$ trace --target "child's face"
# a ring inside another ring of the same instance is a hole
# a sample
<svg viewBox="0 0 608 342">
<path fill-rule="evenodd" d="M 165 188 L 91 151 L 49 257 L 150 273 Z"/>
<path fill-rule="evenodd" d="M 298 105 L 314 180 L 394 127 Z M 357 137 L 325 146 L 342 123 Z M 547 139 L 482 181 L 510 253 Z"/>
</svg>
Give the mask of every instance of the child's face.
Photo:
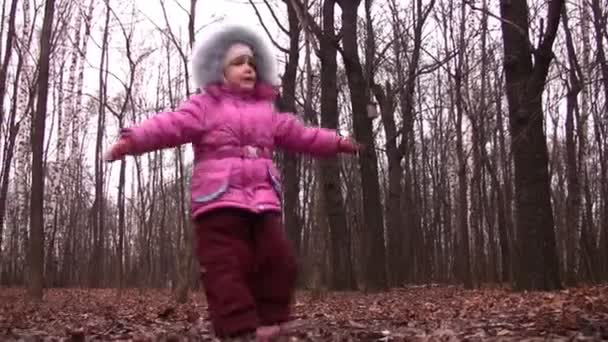
<svg viewBox="0 0 608 342">
<path fill-rule="evenodd" d="M 253 57 L 249 55 L 241 55 L 231 60 L 226 67 L 224 73 L 225 80 L 227 84 L 241 90 L 252 90 L 255 88 L 256 80 L 256 76 L 255 61 Z"/>
</svg>

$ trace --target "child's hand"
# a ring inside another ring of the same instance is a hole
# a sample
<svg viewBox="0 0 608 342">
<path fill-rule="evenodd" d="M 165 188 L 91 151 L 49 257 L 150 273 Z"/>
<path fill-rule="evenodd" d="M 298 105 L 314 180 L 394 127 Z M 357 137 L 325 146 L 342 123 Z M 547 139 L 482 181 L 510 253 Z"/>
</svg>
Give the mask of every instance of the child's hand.
<svg viewBox="0 0 608 342">
<path fill-rule="evenodd" d="M 340 151 L 346 153 L 357 153 L 361 148 L 362 150 L 362 145 L 358 143 L 353 139 L 349 137 L 340 137 L 340 139 L 338 143 Z"/>
<path fill-rule="evenodd" d="M 122 159 L 126 156 L 130 149 L 131 141 L 127 138 L 121 137 L 110 149 L 110 150 L 105 153 L 104 158 L 105 160 L 110 162 Z"/>
</svg>

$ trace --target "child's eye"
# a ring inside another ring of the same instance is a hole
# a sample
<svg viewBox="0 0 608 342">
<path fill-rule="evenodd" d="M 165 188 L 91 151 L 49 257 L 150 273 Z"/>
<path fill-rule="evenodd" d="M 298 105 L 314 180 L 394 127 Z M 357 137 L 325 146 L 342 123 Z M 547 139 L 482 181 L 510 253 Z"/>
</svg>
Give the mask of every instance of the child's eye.
<svg viewBox="0 0 608 342">
<path fill-rule="evenodd" d="M 231 64 L 237 66 L 243 65 L 244 64 L 248 64 L 253 68 L 255 69 L 256 67 L 256 63 L 254 58 L 249 56 L 241 56 L 234 59 Z"/>
</svg>

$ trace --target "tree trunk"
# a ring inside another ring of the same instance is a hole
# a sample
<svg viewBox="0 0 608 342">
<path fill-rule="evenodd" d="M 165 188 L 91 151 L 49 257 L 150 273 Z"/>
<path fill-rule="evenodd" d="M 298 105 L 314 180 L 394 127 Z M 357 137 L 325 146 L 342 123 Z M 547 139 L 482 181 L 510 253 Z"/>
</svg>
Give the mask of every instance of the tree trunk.
<svg viewBox="0 0 608 342">
<path fill-rule="evenodd" d="M 518 265 L 516 269 L 514 288 L 518 290 L 550 290 L 560 288 L 559 267 L 554 229 L 554 221 L 550 199 L 550 181 L 548 171 L 548 153 L 543 121 L 542 94 L 552 56 L 552 47 L 557 31 L 563 0 L 552 0 L 549 4 L 547 26 L 541 44 L 535 52 L 535 63 L 532 62 L 529 34 L 528 4 L 526 0 L 501 0 L 500 5 L 501 16 L 504 20 L 502 24 L 504 47 L 504 65 L 506 77 L 512 152 L 514 161 L 518 255 Z"/>
<path fill-rule="evenodd" d="M 398 16 L 397 5 L 393 0 L 391 11 L 395 43 L 395 61 L 396 67 L 399 99 L 403 118 L 400 130 L 401 142 L 398 146 L 396 142 L 399 134 L 396 129 L 393 117 L 385 114 L 382 117 L 387 137 L 386 149 L 389 169 L 389 192 L 387 202 L 388 257 L 391 285 L 399 285 L 406 281 L 408 273 L 415 272 L 416 265 L 415 256 L 422 247 L 415 243 L 413 237 L 418 234 L 420 228 L 415 223 L 420 221 L 416 216 L 413 200 L 415 196 L 413 187 L 409 185 L 412 172 L 409 161 L 413 152 L 414 137 L 413 130 L 415 118 L 414 111 L 414 98 L 419 71 L 419 64 L 422 47 L 424 25 L 436 1 L 431 1 L 426 7 L 422 7 L 422 1 L 416 0 L 415 9 L 413 40 L 413 46 L 407 69 L 403 64 L 402 54 L 407 45 L 403 35 L 402 21 Z M 367 35 L 368 39 L 374 35 L 373 30 L 368 29 Z M 370 54 L 367 63 L 371 69 L 373 61 Z M 406 187 L 401 186 L 405 171 L 405 181 Z M 412 232 L 412 237 L 406 237 L 408 231 Z M 402 167 L 402 160 L 406 160 L 405 167 Z M 404 227 L 405 222 L 409 225 Z"/>
<path fill-rule="evenodd" d="M 423 203 L 419 181 L 423 177 L 419 174 L 417 161 L 419 153 L 416 151 L 417 146 L 413 143 L 410 150 L 408 163 L 411 164 L 411 173 L 406 174 L 406 190 L 411 196 L 411 218 L 413 234 L 410 240 L 411 242 L 412 259 L 413 263 L 412 272 L 412 280 L 414 284 L 423 284 L 425 281 L 428 267 L 427 262 L 428 259 L 427 254 L 427 239 L 423 224 Z M 414 141 L 414 133 L 412 128 L 412 137 L 411 141 Z"/>
<path fill-rule="evenodd" d="M 351 240 L 346 220 L 346 216 L 342 194 L 339 160 L 333 159 L 319 161 L 322 190 L 324 194 L 325 212 L 327 216 L 330 232 L 331 250 L 330 259 L 332 264 L 331 277 L 331 288 L 335 290 L 353 290 L 355 284 L 351 259 L 351 252 L 350 243 L 345 242 Z M 323 33 L 320 38 L 321 80 L 321 126 L 332 129 L 338 129 L 339 114 L 338 105 L 338 91 L 336 82 L 337 70 L 337 56 L 336 39 L 334 31 L 334 14 L 335 0 L 325 0 L 323 4 Z"/>
<path fill-rule="evenodd" d="M 294 246 L 296 255 L 301 265 L 302 250 L 301 249 L 302 221 L 298 211 L 299 195 L 300 191 L 298 170 L 299 166 L 298 158 L 295 154 L 283 153 L 282 156 L 283 165 L 282 176 L 284 185 L 283 202 L 285 217 L 285 225 L 287 234 Z M 287 7 L 289 27 L 289 51 L 288 58 L 282 78 L 282 95 L 277 107 L 279 111 L 296 112 L 296 81 L 298 68 L 299 54 L 299 40 L 300 31 L 297 14 L 291 3 L 287 2 Z"/>
<path fill-rule="evenodd" d="M 34 117 L 32 121 L 32 134 L 31 138 L 32 154 L 32 186 L 30 208 L 30 217 L 31 227 L 29 243 L 29 273 L 28 296 L 37 301 L 42 300 L 43 294 L 44 236 L 44 218 L 43 213 L 44 185 L 43 153 L 44 146 L 49 74 L 49 65 L 51 58 L 51 40 L 55 0 L 46 0 L 42 32 L 40 39 L 40 49 L 37 105 Z"/>
<path fill-rule="evenodd" d="M 328 242 L 328 236 L 329 226 L 327 220 L 326 205 L 320 177 L 320 162 L 314 159 L 313 164 L 313 171 L 316 176 L 316 181 L 314 184 L 315 191 L 313 193 L 313 198 L 311 218 L 313 225 L 311 232 L 310 249 L 312 252 L 310 256 L 311 260 L 311 279 L 310 284 L 312 291 L 312 298 L 317 300 L 322 298 L 327 292 L 326 261 L 328 255 L 327 251 L 330 246 Z"/>
<path fill-rule="evenodd" d="M 403 175 L 403 169 L 401 165 L 401 158 L 397 148 L 396 139 L 388 138 L 386 144 L 386 153 L 388 161 L 388 188 L 386 193 L 386 197 L 387 243 L 388 280 L 389 286 L 397 286 L 402 285 L 405 280 L 405 273 L 408 262 L 405 257 L 404 249 L 405 245 L 402 207 L 403 188 L 401 184 Z M 385 133 L 387 137 L 396 137 L 397 133 L 394 116 L 396 107 L 395 100 L 396 94 L 388 80 L 384 88 L 376 84 L 373 86 L 373 90 L 380 107 L 381 116 Z"/>
<path fill-rule="evenodd" d="M 188 298 L 188 294 L 191 281 L 193 248 L 192 239 L 192 231 L 189 222 L 186 218 L 185 191 L 185 178 L 182 146 L 175 148 L 176 156 L 176 180 L 178 182 L 178 191 L 180 196 L 178 202 L 179 215 L 177 219 L 182 236 L 181 244 L 178 263 L 178 280 L 174 295 L 178 303 L 185 303 Z M 164 3 L 160 1 L 165 21 L 168 27 L 169 37 L 179 54 L 185 71 L 184 79 L 189 80 L 190 78 L 188 58 L 176 37 L 170 27 L 170 22 L 168 18 Z M 189 45 L 191 49 L 194 43 L 195 13 L 196 0 L 190 0 L 190 10 L 188 13 L 189 22 L 188 27 Z M 186 97 L 191 95 L 189 82 L 185 82 L 185 87 Z M 173 103 L 173 96 L 170 95 L 172 107 L 175 107 Z M 171 83 L 168 88 L 171 89 Z M 171 79 L 169 76 L 169 84 Z"/>
<path fill-rule="evenodd" d="M 91 229 L 83 231 L 81 227 L 87 224 L 85 211 L 89 204 L 84 200 L 86 191 L 84 182 L 88 179 L 84 171 L 86 167 L 83 162 L 85 146 L 83 136 L 87 134 L 87 127 L 89 120 L 85 118 L 87 110 L 83 106 L 84 75 L 86 62 L 86 54 L 80 52 L 87 51 L 91 31 L 91 23 L 96 0 L 91 0 L 86 11 L 82 13 L 83 17 L 76 25 L 83 26 L 84 33 L 81 40 L 78 33 L 74 39 L 71 64 L 70 69 L 74 68 L 76 73 L 73 92 L 71 87 L 72 77 L 68 78 L 68 87 L 65 100 L 67 108 L 65 113 L 70 113 L 70 117 L 66 118 L 66 122 L 69 132 L 69 152 L 71 162 L 67 164 L 67 173 L 69 181 L 68 190 L 69 201 L 67 230 L 68 238 L 64 245 L 67 258 L 62 262 L 65 276 L 70 284 L 83 284 L 81 277 L 88 276 L 86 264 L 91 261 L 86 257 L 79 257 L 91 253 L 91 249 L 84 249 L 88 241 L 86 235 Z"/>
<path fill-rule="evenodd" d="M 185 216 L 185 200 L 184 171 L 183 160 L 181 148 L 178 147 L 176 154 L 176 180 L 178 183 L 179 196 L 178 205 L 178 218 L 179 224 L 178 226 L 182 233 L 182 240 L 177 242 L 180 244 L 179 271 L 180 275 L 177 289 L 175 295 L 178 303 L 185 303 L 188 298 L 190 279 L 192 258 L 191 235 L 191 231 L 190 227 L 187 223 Z"/>
<path fill-rule="evenodd" d="M 342 25 L 344 51 L 343 58 L 347 75 L 350 92 L 355 138 L 367 147 L 360 153 L 359 164 L 363 193 L 363 201 L 366 205 L 364 216 L 365 225 L 367 233 L 366 239 L 369 247 L 366 259 L 366 271 L 367 289 L 374 291 L 387 289 L 386 261 L 384 235 L 384 223 L 383 212 L 380 197 L 380 190 L 377 158 L 372 126 L 372 119 L 367 116 L 367 107 L 369 95 L 358 53 L 357 12 L 361 0 L 339 0 L 338 3 L 342 10 Z"/>
<path fill-rule="evenodd" d="M 90 287 L 97 287 L 101 286 L 103 268 L 104 248 L 105 199 L 104 196 L 104 163 L 102 155 L 103 151 L 103 134 L 105 125 L 105 121 L 107 94 L 107 78 L 108 70 L 104 67 L 107 63 L 108 55 L 109 22 L 111 10 L 108 0 L 106 3 L 105 22 L 102 41 L 102 51 L 99 72 L 99 101 L 96 144 L 95 155 L 95 198 L 91 214 L 93 234 L 93 251 L 90 262 Z"/>
<path fill-rule="evenodd" d="M 20 126 L 16 121 L 17 110 L 16 106 L 17 102 L 16 97 L 14 97 L 10 112 L 9 125 L 9 133 L 8 138 L 5 144 L 4 158 L 2 168 L 0 188 L 0 262 L 2 262 L 4 254 L 2 250 L 3 236 L 3 230 L 5 222 L 7 199 L 9 184 L 10 171 L 15 150 L 15 144 Z M 14 84 L 13 94 L 17 96 L 18 90 L 18 86 L 20 69 L 18 66 L 16 80 Z"/>
<path fill-rule="evenodd" d="M 198 0 L 190 0 L 188 27 L 188 33 L 190 48 L 192 48 L 195 41 L 195 35 L 196 31 L 195 27 L 196 17 L 196 4 Z"/>
<path fill-rule="evenodd" d="M 607 119 L 605 113 L 604 116 L 597 115 L 594 119 L 594 132 L 596 142 L 598 146 L 598 150 L 600 162 L 600 197 L 601 201 L 600 206 L 600 243 L 599 250 L 601 251 L 600 262 L 602 269 L 602 276 L 603 280 L 608 280 L 608 162 L 606 156 L 606 151 L 608 151 L 608 142 L 606 126 Z M 593 13 L 593 26 L 595 31 L 595 35 L 597 60 L 600 67 L 604 98 L 605 104 L 608 103 L 608 62 L 605 50 L 603 37 L 607 35 L 607 31 L 606 26 L 608 22 L 606 15 L 602 9 L 602 4 L 600 0 L 592 0 L 590 5 Z"/>
<path fill-rule="evenodd" d="M 588 237 L 594 234 L 596 230 L 593 218 L 593 201 L 589 184 L 589 178 L 587 169 L 585 167 L 584 180 L 584 189 L 585 207 L 580 209 L 584 211 L 582 225 L 581 239 L 585 232 L 591 232 L 586 234 Z M 601 272 L 600 257 L 602 252 L 600 243 L 600 250 L 596 246 L 595 239 L 590 239 L 587 248 L 594 252 L 590 259 L 591 266 L 589 272 L 590 279 L 593 283 L 599 281 L 601 277 Z"/>
<path fill-rule="evenodd" d="M 5 112 L 4 111 L 4 103 L 6 91 L 6 86 L 8 74 L 8 70 L 9 64 L 11 60 L 13 51 L 13 40 L 16 36 L 15 27 L 15 21 L 16 15 L 17 5 L 19 1 L 13 0 L 10 7 L 9 14 L 8 29 L 7 33 L 4 58 L 0 67 L 0 123 L 4 123 Z M 0 224 L 0 243 L 2 236 L 1 231 L 2 227 Z M 0 136 L 2 132 L 2 127 L 0 127 Z"/>
<path fill-rule="evenodd" d="M 494 59 L 493 65 L 495 80 L 493 91 L 493 95 L 496 105 L 496 137 L 499 150 L 497 157 L 500 161 L 500 163 L 495 164 L 502 169 L 502 177 L 496 181 L 500 184 L 498 201 L 500 206 L 498 214 L 498 223 L 501 257 L 501 281 L 511 283 L 513 279 L 514 245 L 514 232 L 512 208 L 513 197 L 512 193 L 511 160 L 507 153 L 506 141 L 504 125 L 503 121 L 504 115 L 502 108 L 502 72 L 498 71 L 498 62 Z"/>
<path fill-rule="evenodd" d="M 577 98 L 583 87 L 581 82 L 577 58 L 569 25 L 566 7 L 562 7 L 562 21 L 565 34 L 568 54 L 569 66 L 569 83 L 565 84 L 568 90 L 566 97 L 567 102 L 565 127 L 566 131 L 566 163 L 567 185 L 566 210 L 566 234 L 567 238 L 566 271 L 565 283 L 569 286 L 573 286 L 577 283 L 578 253 L 578 233 L 580 225 L 580 217 L 581 195 L 579 180 L 580 173 L 577 155 L 577 149 L 575 135 L 575 113 L 578 109 L 578 102 Z M 579 140 L 583 138 L 579 135 Z"/>
<path fill-rule="evenodd" d="M 469 219 L 468 217 L 469 209 L 467 173 L 467 159 L 464 148 L 463 133 L 464 135 L 462 124 L 464 114 L 464 94 L 463 96 L 465 58 L 464 54 L 465 44 L 465 8 L 466 4 L 464 2 L 460 4 L 460 21 L 458 43 L 459 41 L 457 60 L 454 72 L 454 100 L 453 104 L 455 108 L 456 151 L 458 163 L 458 197 L 457 208 L 458 236 L 456 249 L 457 253 L 456 257 L 460 265 L 459 268 L 460 281 L 464 283 L 465 288 L 470 289 L 474 287 L 473 280 L 470 251 Z"/>
<path fill-rule="evenodd" d="M 120 162 L 117 205 L 118 209 L 118 240 L 117 245 L 118 281 L 118 295 L 121 295 L 125 284 L 124 279 L 124 249 L 125 227 L 125 193 L 126 171 L 126 160 L 122 159 Z M 118 113 L 114 113 L 117 117 L 119 128 L 122 130 L 124 126 L 124 120 L 129 104 L 132 111 L 134 109 L 134 105 L 132 97 L 133 86 L 135 82 L 137 63 L 141 60 L 141 56 L 136 62 L 133 58 L 132 53 L 132 31 L 129 33 L 123 24 L 119 19 L 119 23 L 125 40 L 125 48 L 129 65 L 129 81 L 125 88 L 124 100 Z"/>
<path fill-rule="evenodd" d="M 404 283 L 406 276 L 406 271 L 412 261 L 405 258 L 405 230 L 402 210 L 403 196 L 403 188 L 402 184 L 403 168 L 401 164 L 402 154 L 398 147 L 397 140 L 398 136 L 397 127 L 395 121 L 396 99 L 399 89 L 394 89 L 390 82 L 386 81 L 384 88 L 379 84 L 373 83 L 372 88 L 375 97 L 379 105 L 386 140 L 385 147 L 388 164 L 388 181 L 387 190 L 385 194 L 386 212 L 387 246 L 387 262 L 388 266 L 387 281 L 390 286 L 398 286 Z M 397 7 L 393 0 L 391 11 L 394 45 L 393 51 L 397 73 L 397 82 L 400 86 L 405 84 L 405 77 L 401 59 L 402 52 L 400 28 L 401 20 L 398 15 Z M 410 63 L 410 70 L 414 64 Z M 406 134 L 401 132 L 404 137 Z"/>
<path fill-rule="evenodd" d="M 464 283 L 465 288 L 470 289 L 474 287 L 471 267 L 470 248 L 470 241 L 468 219 L 467 172 L 467 162 L 464 149 L 463 142 L 462 120 L 463 116 L 462 101 L 462 89 L 461 72 L 457 70 L 456 73 L 455 87 L 456 117 L 455 121 L 456 127 L 456 150 L 458 162 L 458 182 L 457 221 L 458 227 L 456 248 L 460 281 Z"/>
<path fill-rule="evenodd" d="M 471 128 L 472 172 L 470 191 L 471 191 L 470 198 L 471 202 L 470 209 L 470 231 L 472 235 L 473 246 L 470 250 L 470 257 L 473 261 L 471 265 L 472 282 L 478 286 L 484 277 L 483 272 L 485 255 L 484 251 L 482 217 L 482 201 L 481 190 L 482 164 L 480 146 L 482 139 L 480 132 L 480 121 L 481 117 L 477 117 L 476 114 L 470 113 Z"/>
<path fill-rule="evenodd" d="M 5 144 L 4 148 L 0 190 L 0 262 L 3 262 L 5 255 L 2 250 L 2 243 L 3 227 L 7 221 L 6 207 L 11 204 L 7 201 L 8 195 L 10 174 L 13 158 L 18 151 L 18 146 L 16 149 L 16 144 L 21 125 L 21 120 L 17 121 L 18 106 L 20 102 L 20 91 L 19 86 L 21 78 L 21 73 L 24 61 L 23 55 L 19 54 L 12 91 L 13 95 L 8 126 L 8 138 Z M 10 242 L 11 250 L 14 256 L 14 245 Z M 32 94 L 27 101 L 33 101 L 34 97 Z M 15 235 L 16 227 L 11 234 L 12 239 Z M 18 192 L 13 190 L 16 195 Z M 23 114 L 28 115 L 27 112 Z"/>
<path fill-rule="evenodd" d="M 4 145 L 3 157 L 0 177 L 1 179 L 0 184 L 0 263 L 4 259 L 2 250 L 7 200 L 10 172 L 17 134 L 19 130 L 19 124 L 16 119 L 17 113 L 17 103 L 16 98 L 18 95 L 20 78 L 23 62 L 22 53 L 18 57 L 17 66 L 15 72 L 15 79 L 13 85 L 13 90 L 14 98 L 11 105 L 8 129 L 8 138 Z M 13 0 L 11 4 L 9 24 L 7 35 L 6 48 L 3 64 L 0 68 L 0 123 L 4 123 L 4 104 L 5 93 L 7 78 L 7 71 L 13 49 L 12 42 L 15 34 L 15 16 L 17 0 Z"/>
<path fill-rule="evenodd" d="M 125 196 L 124 191 L 125 185 L 126 165 L 125 160 L 121 160 L 120 163 L 119 177 L 118 194 L 118 229 L 119 233 L 118 246 L 118 288 L 120 292 L 124 287 L 124 246 L 125 224 Z"/>
<path fill-rule="evenodd" d="M 168 275 L 168 270 L 172 269 L 170 259 L 167 255 L 167 249 L 166 244 L 170 243 L 166 232 L 167 230 L 167 209 L 168 205 L 167 201 L 163 201 L 160 216 L 160 233 L 161 244 L 159 249 L 159 253 L 161 258 L 160 270 L 163 281 L 163 286 L 166 286 Z M 159 190 L 161 198 L 167 198 L 167 192 L 165 188 L 164 176 L 163 167 L 159 167 L 159 177 L 161 181 L 159 185 Z M 161 151 L 159 151 L 158 156 L 160 164 L 161 165 L 165 164 L 163 162 L 164 153 Z M 168 279 L 174 279 L 172 277 Z"/>
<path fill-rule="evenodd" d="M 493 218 L 499 206 L 499 201 L 494 201 L 493 194 L 500 195 L 499 189 L 500 187 L 499 182 L 494 182 L 490 180 L 492 187 L 489 191 L 486 185 L 488 180 L 485 176 L 482 181 L 481 189 L 482 195 L 482 206 L 481 210 L 488 228 L 488 259 L 486 264 L 487 276 L 487 281 L 494 283 L 498 280 L 498 244 L 496 236 L 497 231 L 496 222 Z M 493 51 L 488 51 L 488 13 L 484 11 L 482 18 L 482 38 L 481 54 L 482 58 L 481 73 L 481 89 L 479 117 L 480 118 L 479 133 L 483 140 L 479 144 L 482 173 L 483 171 L 483 165 L 491 163 L 486 148 L 486 141 L 491 140 L 491 136 L 487 133 L 488 129 L 487 125 L 491 122 L 485 113 L 491 112 L 489 102 L 487 101 L 490 90 L 488 89 L 490 85 L 488 72 L 489 68 L 489 56 Z M 487 0 L 483 0 L 483 8 L 487 10 Z M 494 148 L 494 155 L 498 155 L 498 149 Z M 480 246 L 480 250 L 484 251 L 484 246 Z"/>
</svg>

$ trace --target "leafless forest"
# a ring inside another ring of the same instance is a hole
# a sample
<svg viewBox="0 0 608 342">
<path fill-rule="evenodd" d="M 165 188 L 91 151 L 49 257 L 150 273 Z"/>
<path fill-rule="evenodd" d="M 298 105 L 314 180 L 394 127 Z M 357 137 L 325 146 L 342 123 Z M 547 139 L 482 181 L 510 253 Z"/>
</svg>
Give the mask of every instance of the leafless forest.
<svg viewBox="0 0 608 342">
<path fill-rule="evenodd" d="M 258 16 L 261 31 L 274 44 L 283 82 L 278 107 L 299 113 L 308 124 L 346 130 L 367 147 L 358 155 L 318 161 L 303 155 L 277 154 L 283 174 L 284 218 L 288 234 L 296 246 L 301 268 L 300 287 L 319 295 L 331 291 L 360 291 L 375 293 L 406 285 L 458 285 L 470 290 L 494 285 L 516 290 L 553 290 L 608 281 L 608 2 L 604 0 L 477 0 L 251 0 L 242 2 L 243 15 Z M 30 298 L 42 298 L 44 288 L 169 288 L 181 304 L 200 287 L 197 263 L 193 260 L 189 214 L 190 147 L 160 151 L 110 164 L 101 158 L 121 128 L 177 105 L 195 90 L 190 83 L 190 52 L 197 39 L 214 20 L 201 20 L 197 14 L 210 11 L 222 1 L 158 1 L 161 20 L 153 20 L 138 10 L 142 2 L 122 0 L 3 0 L 0 54 L 0 285 L 27 288 Z"/>
</svg>

